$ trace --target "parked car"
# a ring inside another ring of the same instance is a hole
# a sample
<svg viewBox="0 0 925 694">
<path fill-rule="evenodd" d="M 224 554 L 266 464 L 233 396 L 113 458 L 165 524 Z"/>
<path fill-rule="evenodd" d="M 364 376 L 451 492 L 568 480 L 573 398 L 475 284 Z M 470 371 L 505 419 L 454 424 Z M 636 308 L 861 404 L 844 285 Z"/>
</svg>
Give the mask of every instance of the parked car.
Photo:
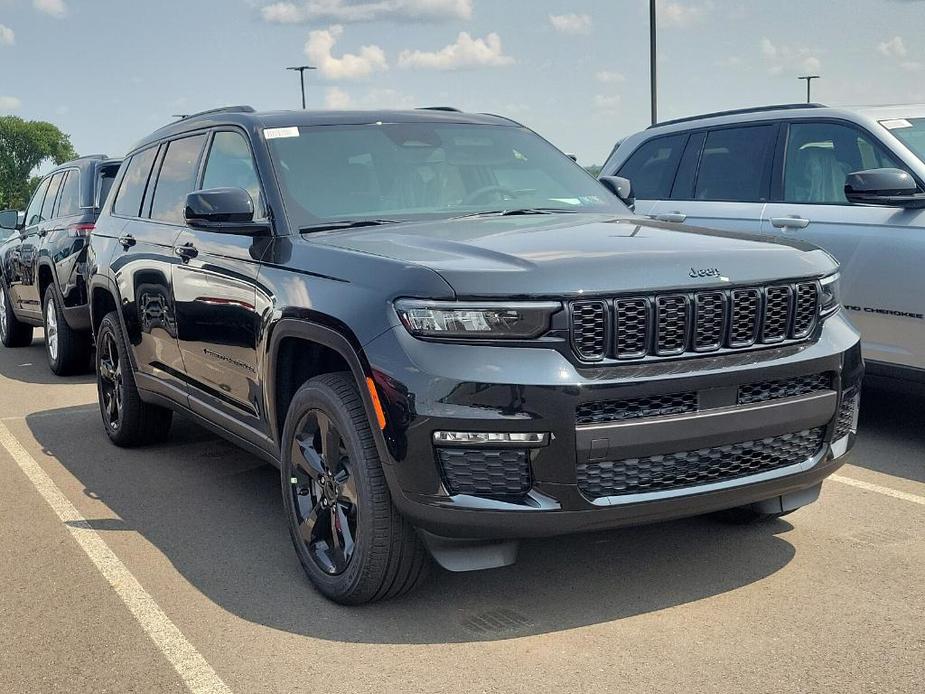
<svg viewBox="0 0 925 694">
<path fill-rule="evenodd" d="M 121 161 L 101 155 L 80 158 L 58 166 L 42 178 L 25 213 L 9 210 L 0 213 L 0 227 L 10 232 L 0 247 L 0 339 L 5 347 L 21 347 L 31 344 L 35 325 L 44 327 L 46 352 L 49 365 L 55 374 L 66 375 L 88 369 L 91 363 L 91 338 L 85 274 L 86 255 L 88 239 Z"/>
<path fill-rule="evenodd" d="M 421 580 L 432 557 L 456 572 L 514 562 L 518 538 L 596 530 L 718 511 L 743 521 L 777 517 L 816 500 L 822 480 L 841 465 L 854 440 L 862 366 L 858 335 L 838 307 L 837 265 L 827 253 L 802 242 L 766 243 L 728 232 L 685 233 L 682 226 L 632 216 L 614 193 L 533 132 L 503 117 L 436 110 L 393 112 L 256 112 L 240 106 L 192 116 L 154 132 L 130 151 L 92 236 L 89 280 L 102 422 L 112 442 L 124 447 L 166 437 L 173 412 L 181 412 L 280 467 L 284 511 L 297 555 L 314 586 L 336 602 L 357 603 L 404 594 Z"/>
<path fill-rule="evenodd" d="M 843 300 L 853 322 L 860 328 L 868 374 L 896 382 L 925 384 L 925 294 L 922 290 L 921 268 L 925 259 L 925 105 L 852 108 L 830 108 L 815 104 L 797 104 L 715 113 L 662 123 L 622 140 L 603 167 L 603 174 L 630 178 L 638 213 L 673 222 L 811 241 L 832 253 L 841 264 Z"/>
</svg>

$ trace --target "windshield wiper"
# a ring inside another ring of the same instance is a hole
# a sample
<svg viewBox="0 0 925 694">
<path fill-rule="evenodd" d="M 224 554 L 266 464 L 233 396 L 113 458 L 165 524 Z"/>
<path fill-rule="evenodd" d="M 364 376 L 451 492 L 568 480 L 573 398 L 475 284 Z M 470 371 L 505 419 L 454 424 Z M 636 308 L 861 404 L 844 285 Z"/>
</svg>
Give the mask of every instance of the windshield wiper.
<svg viewBox="0 0 925 694">
<path fill-rule="evenodd" d="M 388 224 L 399 223 L 398 220 L 382 219 L 367 219 L 363 220 L 347 220 L 324 222 L 300 228 L 300 233 L 308 233 L 335 230 L 339 230 L 364 227 L 376 226 Z"/>
<path fill-rule="evenodd" d="M 561 213 L 574 213 L 580 211 L 574 209 L 550 207 L 533 207 L 529 208 L 516 208 L 499 210 L 474 212 L 454 217 L 450 219 L 460 219 L 484 216 L 507 216 L 530 215 L 552 214 Z"/>
</svg>

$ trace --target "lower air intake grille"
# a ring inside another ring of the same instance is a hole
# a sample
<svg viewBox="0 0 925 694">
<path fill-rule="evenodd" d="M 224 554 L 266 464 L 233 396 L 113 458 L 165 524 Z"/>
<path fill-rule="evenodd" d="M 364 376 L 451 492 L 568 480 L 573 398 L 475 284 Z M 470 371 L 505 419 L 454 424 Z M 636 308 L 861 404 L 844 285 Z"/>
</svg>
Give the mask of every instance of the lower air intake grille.
<svg viewBox="0 0 925 694">
<path fill-rule="evenodd" d="M 833 441 L 836 441 L 848 435 L 851 431 L 855 429 L 856 414 L 858 410 L 859 400 L 859 396 L 855 395 L 843 399 L 839 411 L 833 436 Z"/>
<path fill-rule="evenodd" d="M 759 382 L 739 386 L 738 393 L 738 404 L 743 405 L 790 397 L 803 396 L 823 391 L 831 388 L 832 378 L 830 374 L 824 373 L 785 379 Z"/>
<path fill-rule="evenodd" d="M 522 496 L 531 488 L 532 483 L 527 451 L 514 449 L 486 450 L 455 448 L 441 448 L 436 450 L 447 490 L 452 495 L 461 494 L 492 497 L 505 496 Z"/>
<path fill-rule="evenodd" d="M 657 395 L 621 400 L 613 400 L 585 403 L 578 406 L 576 413 L 577 424 L 595 424 L 647 417 L 688 413 L 696 411 L 698 407 L 697 393 L 692 392 L 663 395 Z"/>
<path fill-rule="evenodd" d="M 584 495 L 593 499 L 602 497 L 665 491 L 692 487 L 740 478 L 800 463 L 814 456 L 822 446 L 825 429 L 821 427 L 779 436 L 704 449 L 639 458 L 581 464 L 577 469 L 578 487 Z"/>
</svg>

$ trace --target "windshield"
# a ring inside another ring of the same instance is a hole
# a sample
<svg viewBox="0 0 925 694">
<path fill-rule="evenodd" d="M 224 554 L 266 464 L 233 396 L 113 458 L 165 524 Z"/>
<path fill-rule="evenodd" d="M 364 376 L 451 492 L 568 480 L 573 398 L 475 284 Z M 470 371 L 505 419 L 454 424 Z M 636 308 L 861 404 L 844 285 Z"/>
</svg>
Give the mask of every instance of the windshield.
<svg viewBox="0 0 925 694">
<path fill-rule="evenodd" d="M 530 131 L 518 127 L 432 123 L 407 123 L 351 126 L 325 126 L 267 129 L 265 133 L 292 226 L 304 228 L 329 222 L 382 219 L 402 221 L 531 208 L 573 211 L 627 212 L 625 207 L 607 190 L 564 154 Z"/>
<path fill-rule="evenodd" d="M 925 163 L 925 118 L 917 118 L 915 119 L 899 119 L 888 121 L 883 121 L 882 124 L 889 129 L 891 133 L 905 145 L 921 160 Z"/>
</svg>

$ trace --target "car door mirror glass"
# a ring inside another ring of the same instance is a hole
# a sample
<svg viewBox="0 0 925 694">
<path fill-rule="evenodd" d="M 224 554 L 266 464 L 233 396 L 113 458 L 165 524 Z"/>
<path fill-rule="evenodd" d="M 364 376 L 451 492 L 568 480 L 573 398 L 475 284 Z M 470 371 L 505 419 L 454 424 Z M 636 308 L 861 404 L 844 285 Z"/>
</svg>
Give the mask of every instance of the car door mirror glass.
<svg viewBox="0 0 925 694">
<path fill-rule="evenodd" d="M 9 209 L 0 212 L 0 228 L 10 230 L 17 230 L 19 227 L 20 212 L 16 210 Z"/>
<path fill-rule="evenodd" d="M 881 168 L 854 172 L 847 175 L 845 186 L 845 195 L 850 202 L 860 204 L 870 204 L 918 208 L 925 207 L 925 193 L 920 192 L 914 178 L 908 173 L 896 168 Z"/>
</svg>

